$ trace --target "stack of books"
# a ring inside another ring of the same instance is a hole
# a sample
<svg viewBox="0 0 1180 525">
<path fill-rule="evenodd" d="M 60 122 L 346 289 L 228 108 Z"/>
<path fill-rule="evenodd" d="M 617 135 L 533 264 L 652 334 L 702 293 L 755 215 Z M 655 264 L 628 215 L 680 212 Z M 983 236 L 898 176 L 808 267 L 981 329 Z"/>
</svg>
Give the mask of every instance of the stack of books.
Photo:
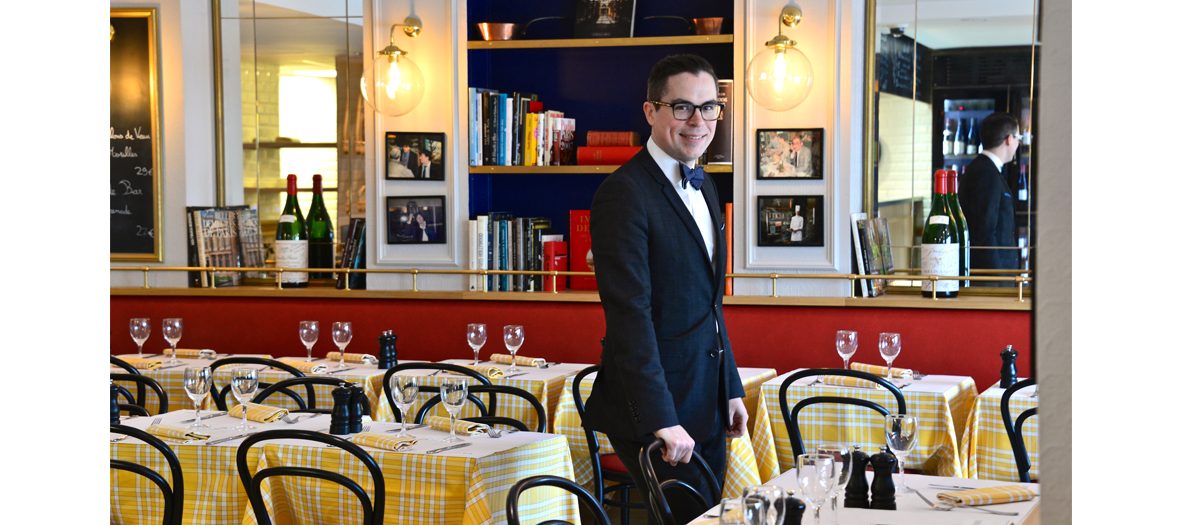
<svg viewBox="0 0 1180 525">
<path fill-rule="evenodd" d="M 542 271 L 549 270 L 565 270 L 564 265 L 566 249 L 563 235 L 555 230 L 550 219 L 541 217 L 515 217 L 509 212 L 492 212 L 469 220 L 469 267 L 474 270 Z M 480 283 L 480 276 L 472 275 L 469 281 L 469 291 L 503 291 L 536 292 L 552 286 L 551 279 L 544 279 L 539 275 L 487 275 L 485 283 Z M 564 289 L 564 278 L 559 278 L 558 290 Z"/>
<path fill-rule="evenodd" d="M 586 146 L 577 148 L 577 165 L 620 165 L 626 162 L 642 149 L 640 142 L 640 137 L 637 132 L 623 131 L 587 131 Z"/>
<path fill-rule="evenodd" d="M 469 157 L 471 166 L 545 166 L 572 165 L 574 161 L 574 143 L 575 119 L 565 117 L 564 112 L 544 109 L 536 94 L 515 92 L 510 95 L 486 88 L 469 88 Z"/>
</svg>

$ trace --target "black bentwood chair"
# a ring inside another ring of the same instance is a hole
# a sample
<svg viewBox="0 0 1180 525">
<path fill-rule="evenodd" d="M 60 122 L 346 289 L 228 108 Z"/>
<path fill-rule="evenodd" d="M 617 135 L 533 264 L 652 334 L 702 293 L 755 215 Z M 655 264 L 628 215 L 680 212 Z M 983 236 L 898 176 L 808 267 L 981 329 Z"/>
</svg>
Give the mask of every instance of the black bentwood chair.
<svg viewBox="0 0 1180 525">
<path fill-rule="evenodd" d="M 508 525 L 520 525 L 520 519 L 518 507 L 518 500 L 522 492 L 534 487 L 551 486 L 560 488 L 572 493 L 578 498 L 579 502 L 587 507 L 594 518 L 597 525 L 611 525 L 604 509 L 594 497 L 586 490 L 569 479 L 550 475 L 539 475 L 520 480 L 508 490 L 506 502 L 506 518 Z M 542 523 L 546 525 L 570 525 L 568 521 L 560 520 L 548 520 Z"/>
<path fill-rule="evenodd" d="M 522 389 L 505 385 L 476 385 L 468 387 L 468 396 L 472 397 L 481 393 L 487 393 L 490 399 L 498 394 L 519 396 L 533 406 L 538 422 L 536 432 L 543 433 L 546 429 L 546 417 L 545 408 L 534 395 Z M 529 431 L 527 424 L 521 421 L 507 417 L 491 415 L 460 418 L 463 420 L 490 425 L 506 425 L 514 427 L 522 431 Z M 423 404 L 415 419 L 415 423 L 422 423 L 429 411 L 441 401 L 440 395 L 435 395 Z"/>
<path fill-rule="evenodd" d="M 139 370 L 125 361 L 112 355 L 110 358 L 111 365 L 117 366 L 125 370 L 129 374 L 142 375 Z M 137 383 L 136 387 L 137 391 L 136 394 L 136 398 L 142 398 L 145 394 L 145 390 L 143 385 Z"/>
<path fill-rule="evenodd" d="M 211 375 L 215 374 L 217 369 L 224 366 L 249 364 L 264 365 L 284 371 L 298 378 L 307 376 L 291 365 L 275 359 L 271 359 L 255 357 L 230 357 L 217 360 L 210 364 Z M 218 410 L 224 411 L 228 410 L 227 399 L 232 385 L 228 384 L 221 388 L 216 387 L 216 382 L 214 378 L 211 382 L 210 393 Z M 308 408 L 316 408 L 314 387 L 310 384 L 306 384 Z M 264 389 L 272 385 L 260 381 L 258 388 Z"/>
<path fill-rule="evenodd" d="M 660 482 L 652 464 L 651 456 L 653 452 L 662 453 L 665 447 L 664 440 L 658 439 L 644 446 L 639 457 L 644 482 L 649 489 L 651 513 L 658 525 L 676 525 L 675 519 L 665 491 L 672 489 L 683 490 L 699 507 L 699 512 L 691 512 L 700 515 L 721 501 L 721 488 L 712 470 L 699 454 L 694 449 L 690 463 L 697 466 L 711 493 L 711 500 L 707 500 L 698 490 L 682 480 L 671 479 Z"/>
<path fill-rule="evenodd" d="M 888 409 L 872 401 L 851 397 L 827 396 L 814 396 L 803 399 L 792 407 L 787 404 L 787 393 L 791 384 L 807 377 L 824 376 L 846 376 L 873 382 L 882 386 L 894 396 L 897 404 L 897 414 L 906 414 L 906 406 L 903 394 L 897 387 L 887 380 L 878 376 L 861 371 L 841 369 L 806 369 L 795 373 L 784 380 L 779 390 L 779 404 L 790 439 L 793 457 L 806 453 L 799 428 L 799 413 L 802 409 L 814 404 L 848 404 L 868 408 L 884 416 L 892 414 Z"/>
<path fill-rule="evenodd" d="M 295 429 L 261 431 L 246 438 L 238 448 L 236 458 L 239 475 L 259 525 L 273 525 L 261 493 L 261 484 L 265 479 L 275 476 L 296 476 L 309 477 L 334 482 L 351 491 L 358 499 L 362 507 L 364 525 L 377 525 L 382 523 L 385 504 L 385 484 L 383 474 L 373 458 L 359 446 L 339 437 L 308 430 Z M 368 495 L 358 482 L 338 472 L 306 467 L 283 466 L 264 468 L 252 474 L 247 460 L 250 447 L 260 442 L 274 439 L 300 439 L 318 442 L 337 447 L 353 455 L 367 468 L 373 480 L 373 498 Z"/>
<path fill-rule="evenodd" d="M 142 430 L 133 427 L 122 425 L 110 425 L 110 434 L 123 434 L 140 440 L 159 451 L 167 463 L 171 472 L 171 486 L 160 473 L 145 466 L 125 460 L 110 459 L 110 468 L 127 471 L 143 476 L 156 485 L 163 494 L 164 504 L 162 525 L 180 525 L 182 521 L 184 504 L 184 494 L 183 475 L 179 460 L 174 451 L 164 442 L 158 438 Z"/>
<path fill-rule="evenodd" d="M 620 525 L 629 525 L 629 510 L 634 509 L 641 510 L 645 508 L 642 502 L 631 502 L 629 491 L 637 485 L 616 453 L 601 454 L 597 433 L 585 425 L 585 407 L 581 393 L 581 383 L 588 374 L 600 372 L 602 366 L 598 364 L 584 369 L 575 375 L 572 388 L 575 407 L 578 412 L 587 441 L 593 475 L 595 497 L 604 506 L 614 506 L 620 508 Z M 605 488 L 605 481 L 616 482 L 609 489 Z M 618 499 L 606 497 L 616 492 L 621 494 Z"/>
<path fill-rule="evenodd" d="M 466 375 L 485 386 L 492 386 L 491 381 L 487 377 L 473 369 L 451 363 L 432 363 L 421 362 L 417 363 L 403 363 L 386 370 L 382 380 L 383 389 L 386 399 L 393 411 L 397 422 L 402 422 L 402 415 L 394 402 L 391 384 L 391 378 L 399 372 L 406 370 L 436 370 L 432 375 L 444 372 L 449 372 Z M 483 416 L 495 416 L 496 399 L 494 394 L 489 397 L 489 401 L 486 405 L 477 397 L 469 393 L 468 397 L 478 408 Z M 441 392 L 438 386 L 419 385 L 419 392 L 420 399 L 423 392 L 437 394 Z M 425 413 L 421 409 L 418 414 Z M 418 419 L 412 417 L 408 419 Z"/>
<path fill-rule="evenodd" d="M 1023 438 L 1022 429 L 1027 419 L 1037 414 L 1037 407 L 1030 408 L 1018 415 L 1014 425 L 1011 415 L 1010 401 L 1013 394 L 1022 389 L 1036 384 L 1035 378 L 1030 378 L 1018 382 L 1005 389 L 1000 401 L 1001 414 L 1005 429 L 1012 449 L 1020 480 L 1026 483 L 1032 482 L 1030 475 L 1031 463 Z"/>
<path fill-rule="evenodd" d="M 322 385 L 336 387 L 351 385 L 350 381 L 334 377 L 326 377 L 314 376 L 312 377 L 298 377 L 286 379 L 266 387 L 256 394 L 251 402 L 260 404 L 273 394 L 282 394 L 291 398 L 298 408 L 289 412 L 302 413 L 310 413 L 329 414 L 333 411 L 331 407 L 316 408 L 313 403 L 309 406 L 303 397 L 290 388 L 299 385 Z M 368 398 L 364 397 L 362 401 L 362 415 L 371 415 L 371 409 Z"/>
<path fill-rule="evenodd" d="M 150 388 L 157 396 L 159 403 L 158 415 L 169 411 L 169 402 L 167 394 L 159 383 L 150 377 L 134 374 L 110 373 L 110 380 L 136 383 L 139 393 L 138 397 L 132 397 L 131 392 L 121 385 L 116 384 L 120 396 L 128 400 L 127 404 L 119 403 L 119 408 L 138 415 L 146 416 L 150 415 L 146 408 L 146 395 L 145 388 Z"/>
</svg>

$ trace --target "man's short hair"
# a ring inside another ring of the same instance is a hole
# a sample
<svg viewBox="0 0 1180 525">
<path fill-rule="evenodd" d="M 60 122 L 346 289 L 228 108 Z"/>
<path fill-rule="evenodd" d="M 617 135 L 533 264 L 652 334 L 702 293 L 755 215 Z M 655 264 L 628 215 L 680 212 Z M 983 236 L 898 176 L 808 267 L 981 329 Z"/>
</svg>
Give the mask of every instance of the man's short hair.
<svg viewBox="0 0 1180 525">
<path fill-rule="evenodd" d="M 707 73 L 714 79 L 715 89 L 717 85 L 717 78 L 713 68 L 709 62 L 700 56 L 689 54 L 667 56 L 658 62 L 653 68 L 649 76 L 647 84 L 647 100 L 660 102 L 666 91 L 669 78 L 678 74 L 687 72 L 696 75 Z"/>
<path fill-rule="evenodd" d="M 981 136 L 981 145 L 985 150 L 995 148 L 1003 144 L 1007 137 L 1011 135 L 1019 134 L 1019 123 L 1015 116 L 1008 113 L 1000 112 L 996 112 L 987 116 L 982 122 L 980 130 Z"/>
</svg>

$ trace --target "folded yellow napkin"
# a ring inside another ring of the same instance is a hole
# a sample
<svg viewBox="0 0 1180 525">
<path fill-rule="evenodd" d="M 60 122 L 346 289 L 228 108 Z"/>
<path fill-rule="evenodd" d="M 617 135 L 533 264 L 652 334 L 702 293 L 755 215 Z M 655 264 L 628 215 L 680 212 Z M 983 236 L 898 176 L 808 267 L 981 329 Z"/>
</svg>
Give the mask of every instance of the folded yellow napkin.
<svg viewBox="0 0 1180 525">
<path fill-rule="evenodd" d="M 456 421 L 455 433 L 463 435 L 472 436 L 486 434 L 488 430 L 488 425 L 466 421 L 460 419 Z M 426 422 L 431 428 L 448 432 L 451 431 L 450 418 L 435 416 L 427 418 Z"/>
<path fill-rule="evenodd" d="M 396 437 L 369 432 L 363 432 L 357 434 L 352 438 L 352 442 L 359 445 L 391 451 L 401 451 L 408 450 L 418 442 L 414 437 Z"/>
<path fill-rule="evenodd" d="M 504 370 L 498 367 L 490 365 L 464 365 L 460 364 L 460 366 L 470 369 L 472 369 L 488 378 L 498 378 L 504 376 Z M 448 372 L 449 374 L 458 375 L 463 375 L 455 372 Z"/>
<path fill-rule="evenodd" d="M 328 366 L 321 363 L 309 362 L 305 360 L 294 358 L 280 358 L 279 361 L 292 366 L 301 372 L 308 374 L 322 374 L 327 372 Z"/>
<path fill-rule="evenodd" d="M 353 353 L 344 353 L 344 361 L 349 363 L 366 364 L 373 365 L 379 363 L 376 357 L 369 354 Z M 327 353 L 327 358 L 332 361 L 340 361 L 341 352 L 337 351 Z"/>
<path fill-rule="evenodd" d="M 162 361 L 158 359 L 152 359 L 127 356 L 120 356 L 119 358 L 137 369 L 144 370 L 159 369 L 162 365 Z"/>
<path fill-rule="evenodd" d="M 246 418 L 251 421 L 263 423 L 270 423 L 279 420 L 288 414 L 288 410 L 252 403 L 248 403 L 248 409 L 246 412 Z M 237 405 L 229 411 L 228 416 L 238 418 L 242 417 L 243 405 Z"/>
<path fill-rule="evenodd" d="M 532 358 L 517 355 L 516 360 L 516 365 L 521 366 L 540 367 L 546 363 L 546 360 L 542 358 Z M 490 356 L 490 361 L 507 364 L 512 364 L 512 356 L 508 354 L 494 354 Z"/>
<path fill-rule="evenodd" d="M 865 364 L 853 362 L 850 369 L 865 372 L 882 377 L 886 376 L 887 367 L 883 366 Z M 892 378 L 913 378 L 913 370 L 894 367 L 892 370 Z"/>
<path fill-rule="evenodd" d="M 1037 493 L 1026 487 L 1018 485 L 1004 485 L 993 487 L 944 493 L 938 493 L 938 499 L 942 502 L 956 506 L 969 506 L 999 504 L 1031 500 L 1036 497 Z"/>
<path fill-rule="evenodd" d="M 875 389 L 883 389 L 884 387 L 877 383 L 867 380 L 845 376 L 823 376 L 819 379 L 824 385 L 850 387 Z"/>
<path fill-rule="evenodd" d="M 209 435 L 194 432 L 183 428 L 157 424 L 149 427 L 145 430 L 150 434 L 162 438 L 182 441 L 189 440 L 204 440 L 209 439 Z"/>
<path fill-rule="evenodd" d="M 176 357 L 192 359 L 216 359 L 217 355 L 215 351 L 208 349 L 178 349 L 176 351 Z M 167 355 L 171 354 L 171 347 L 164 349 L 163 353 Z"/>
</svg>

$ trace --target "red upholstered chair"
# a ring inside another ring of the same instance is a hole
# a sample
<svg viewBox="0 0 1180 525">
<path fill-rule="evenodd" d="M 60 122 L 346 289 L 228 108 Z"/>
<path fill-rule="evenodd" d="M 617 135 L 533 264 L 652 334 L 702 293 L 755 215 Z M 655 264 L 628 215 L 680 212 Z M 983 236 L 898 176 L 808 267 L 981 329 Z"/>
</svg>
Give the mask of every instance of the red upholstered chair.
<svg viewBox="0 0 1180 525">
<path fill-rule="evenodd" d="M 602 365 L 595 365 L 582 370 L 575 375 L 572 387 L 575 406 L 583 423 L 583 428 L 586 436 L 594 478 L 594 495 L 604 507 L 608 505 L 620 507 L 621 525 L 629 525 L 629 509 L 645 509 L 642 501 L 634 502 L 630 500 L 630 489 L 635 487 L 635 481 L 626 470 L 622 462 L 615 453 L 601 454 L 596 432 L 586 427 L 584 422 L 585 410 L 580 387 L 582 381 L 587 375 L 598 372 Z M 616 492 L 622 495 L 617 499 L 609 498 L 605 496 Z M 608 488 L 604 486 L 606 481 L 617 483 Z"/>
</svg>

